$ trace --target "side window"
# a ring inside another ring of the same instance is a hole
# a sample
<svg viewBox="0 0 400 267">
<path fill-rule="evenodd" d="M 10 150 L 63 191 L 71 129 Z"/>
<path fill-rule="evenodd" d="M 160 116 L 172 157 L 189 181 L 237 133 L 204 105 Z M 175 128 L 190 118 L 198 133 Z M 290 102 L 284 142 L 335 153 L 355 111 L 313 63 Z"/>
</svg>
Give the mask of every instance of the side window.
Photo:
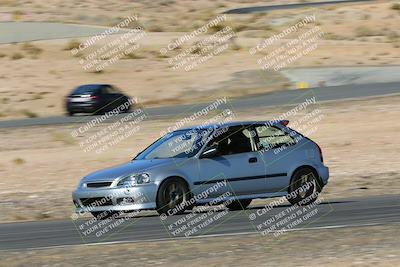
<svg viewBox="0 0 400 267">
<path fill-rule="evenodd" d="M 113 86 L 107 86 L 109 93 L 114 94 L 119 94 L 120 93 L 118 89 Z"/>
<path fill-rule="evenodd" d="M 263 125 L 261 126 L 256 126 L 255 129 L 258 136 L 258 140 L 257 145 L 258 150 L 266 150 L 271 149 L 285 145 L 288 146 L 295 144 L 296 142 L 291 136 L 278 128 L 276 127 Z"/>
<path fill-rule="evenodd" d="M 247 129 L 239 126 L 240 127 L 231 127 L 224 133 L 216 137 L 211 141 L 209 146 L 217 146 L 219 151 L 219 156 L 228 155 L 242 153 L 254 151 L 255 146 L 251 132 Z"/>
<path fill-rule="evenodd" d="M 113 87 L 109 86 L 103 86 L 102 89 L 102 93 L 105 94 L 114 94 L 118 93 Z"/>
<path fill-rule="evenodd" d="M 101 94 L 103 95 L 105 95 L 109 94 L 109 91 L 107 86 L 102 86 L 100 92 L 101 90 Z"/>
</svg>

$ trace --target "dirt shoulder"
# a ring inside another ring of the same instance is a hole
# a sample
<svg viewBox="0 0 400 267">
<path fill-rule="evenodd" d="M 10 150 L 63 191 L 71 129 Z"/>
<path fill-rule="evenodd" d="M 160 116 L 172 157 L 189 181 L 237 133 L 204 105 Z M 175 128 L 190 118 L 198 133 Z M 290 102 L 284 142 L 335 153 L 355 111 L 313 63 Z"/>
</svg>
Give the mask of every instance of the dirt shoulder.
<svg viewBox="0 0 400 267">
<path fill-rule="evenodd" d="M 96 266 L 101 265 L 124 266 L 129 265 L 152 266 L 157 265 L 192 266 L 287 266 L 305 266 L 395 266 L 400 260 L 399 252 L 400 244 L 398 237 L 400 230 L 399 225 L 385 225 L 387 226 L 359 227 L 336 229 L 328 229 L 290 232 L 272 240 L 256 235 L 189 239 L 174 241 L 145 242 L 122 244 L 90 246 L 83 245 L 74 247 L 37 250 L 26 252 L 0 252 L 2 259 L 0 266 L 37 266 L 41 265 L 54 266 Z"/>
</svg>

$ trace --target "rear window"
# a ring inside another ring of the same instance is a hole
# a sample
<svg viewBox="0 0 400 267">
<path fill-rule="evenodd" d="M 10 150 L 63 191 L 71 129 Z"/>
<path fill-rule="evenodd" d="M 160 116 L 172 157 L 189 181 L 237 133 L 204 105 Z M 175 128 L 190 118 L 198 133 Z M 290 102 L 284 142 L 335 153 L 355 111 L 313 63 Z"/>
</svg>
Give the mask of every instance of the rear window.
<svg viewBox="0 0 400 267">
<path fill-rule="evenodd" d="M 86 85 L 84 86 L 80 86 L 75 89 L 72 93 L 74 95 L 89 94 L 93 94 L 97 92 L 101 87 L 102 86 L 92 85 Z"/>
<path fill-rule="evenodd" d="M 262 126 L 255 127 L 258 137 L 258 141 L 257 146 L 259 150 L 267 150 L 285 145 L 287 146 L 290 145 L 296 144 L 296 142 L 291 136 L 280 129 L 272 126 L 269 127 L 264 125 Z"/>
</svg>

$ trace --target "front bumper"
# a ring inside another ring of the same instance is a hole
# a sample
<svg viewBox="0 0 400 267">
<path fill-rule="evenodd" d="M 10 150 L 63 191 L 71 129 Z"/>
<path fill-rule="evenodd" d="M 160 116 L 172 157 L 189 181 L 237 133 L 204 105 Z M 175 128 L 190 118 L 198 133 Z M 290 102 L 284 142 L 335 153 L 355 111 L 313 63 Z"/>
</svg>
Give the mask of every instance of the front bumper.
<svg viewBox="0 0 400 267">
<path fill-rule="evenodd" d="M 90 113 L 95 112 L 98 108 L 99 110 L 98 104 L 94 102 L 86 102 L 78 103 L 68 102 L 66 106 L 67 110 L 71 112 L 78 113 Z"/>
<path fill-rule="evenodd" d="M 148 184 L 127 188 L 107 188 L 103 189 L 81 188 L 77 189 L 72 195 L 73 201 L 75 205 L 77 213 L 105 211 L 128 211 L 141 210 L 156 209 L 157 205 L 156 206 L 157 184 Z"/>
<path fill-rule="evenodd" d="M 319 175 L 322 181 L 324 186 L 327 185 L 329 177 L 329 168 L 323 165 L 319 166 L 318 165 L 317 170 Z"/>
</svg>

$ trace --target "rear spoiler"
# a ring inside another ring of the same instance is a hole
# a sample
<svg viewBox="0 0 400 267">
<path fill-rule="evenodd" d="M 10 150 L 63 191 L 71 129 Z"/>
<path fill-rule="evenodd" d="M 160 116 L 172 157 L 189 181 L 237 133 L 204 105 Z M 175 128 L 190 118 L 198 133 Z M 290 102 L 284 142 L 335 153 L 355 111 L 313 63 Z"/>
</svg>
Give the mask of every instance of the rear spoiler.
<svg viewBox="0 0 400 267">
<path fill-rule="evenodd" d="M 283 126 L 287 126 L 289 124 L 289 120 L 270 120 L 272 121 L 267 121 L 266 124 L 268 126 L 272 126 L 278 124 L 282 125 Z"/>
<path fill-rule="evenodd" d="M 287 126 L 289 124 L 289 120 L 281 120 L 279 121 L 278 122 L 278 123 L 284 126 Z"/>
</svg>

